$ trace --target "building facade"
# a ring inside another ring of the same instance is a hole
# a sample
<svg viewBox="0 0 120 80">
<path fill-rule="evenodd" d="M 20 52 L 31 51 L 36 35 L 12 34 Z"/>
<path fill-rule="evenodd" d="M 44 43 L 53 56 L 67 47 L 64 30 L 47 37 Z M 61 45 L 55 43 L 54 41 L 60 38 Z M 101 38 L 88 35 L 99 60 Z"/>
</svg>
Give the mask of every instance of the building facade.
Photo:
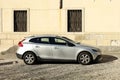
<svg viewBox="0 0 120 80">
<path fill-rule="evenodd" d="M 120 46 L 120 4 L 119 6 L 120 1 L 118 0 L 33 0 L 6 0 L 0 0 L 0 44 L 1 46 L 6 45 L 11 45 L 9 46 L 15 45 L 19 42 L 18 41 L 25 37 L 30 35 L 49 34 L 63 35 L 80 42 L 96 46 Z"/>
</svg>

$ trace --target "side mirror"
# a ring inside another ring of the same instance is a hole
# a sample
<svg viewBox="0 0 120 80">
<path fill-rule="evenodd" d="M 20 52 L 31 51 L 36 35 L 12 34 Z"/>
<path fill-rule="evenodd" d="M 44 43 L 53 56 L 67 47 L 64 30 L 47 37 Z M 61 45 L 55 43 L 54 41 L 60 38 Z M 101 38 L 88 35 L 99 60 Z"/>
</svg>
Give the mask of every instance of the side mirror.
<svg viewBox="0 0 120 80">
<path fill-rule="evenodd" d="M 80 44 L 80 42 L 77 42 L 77 44 Z"/>
<path fill-rule="evenodd" d="M 76 46 L 73 44 L 68 42 L 68 46 L 71 47 Z"/>
</svg>

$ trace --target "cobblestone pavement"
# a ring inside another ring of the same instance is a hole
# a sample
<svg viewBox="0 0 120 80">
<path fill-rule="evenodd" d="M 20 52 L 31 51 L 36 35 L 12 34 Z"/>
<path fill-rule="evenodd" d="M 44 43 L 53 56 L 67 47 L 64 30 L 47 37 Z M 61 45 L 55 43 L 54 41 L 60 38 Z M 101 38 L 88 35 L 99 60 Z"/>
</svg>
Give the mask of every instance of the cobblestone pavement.
<svg viewBox="0 0 120 80">
<path fill-rule="evenodd" d="M 18 64 L 12 65 L 8 65 L 0 66 L 0 80 L 120 80 L 120 53 L 107 53 L 103 55 L 103 60 L 101 62 L 89 65 L 83 65 L 75 63 L 69 62 L 59 62 L 57 63 L 53 62 L 49 62 L 41 63 L 34 65 L 27 65 L 25 64 L 21 61 L 18 62 Z"/>
</svg>

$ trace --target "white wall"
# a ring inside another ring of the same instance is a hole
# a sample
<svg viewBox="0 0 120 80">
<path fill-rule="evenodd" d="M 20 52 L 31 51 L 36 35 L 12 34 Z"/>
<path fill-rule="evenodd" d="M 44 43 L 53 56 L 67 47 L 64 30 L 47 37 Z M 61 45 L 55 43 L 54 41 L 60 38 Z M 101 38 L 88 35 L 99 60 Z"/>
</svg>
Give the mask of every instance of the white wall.
<svg viewBox="0 0 120 80">
<path fill-rule="evenodd" d="M 25 8 L 38 9 L 58 9 L 59 7 L 59 1 L 61 0 L 0 0 L 0 7 L 5 8 Z"/>
<path fill-rule="evenodd" d="M 51 33 L 67 33 L 67 10 L 70 9 L 82 9 L 83 11 L 83 28 L 84 28 L 83 32 L 120 32 L 120 4 L 119 6 L 120 0 L 82 0 L 63 0 L 63 7 L 60 11 L 59 6 L 59 4 L 60 0 L 22 0 L 0 0 L 0 8 L 2 8 L 2 20 L 3 24 L 2 29 L 3 27 L 3 32 L 13 32 L 13 11 L 16 9 L 29 9 L 29 20 L 28 24 L 29 32 L 34 32 Z"/>
<path fill-rule="evenodd" d="M 59 16 L 59 10 L 31 10 L 30 13 L 30 32 L 42 32 L 43 34 L 43 32 L 47 33 L 54 32 L 60 32 Z"/>
<path fill-rule="evenodd" d="M 1 29 L 2 27 L 1 28 L 2 24 L 2 15 L 1 17 L 2 13 L 2 9 L 0 7 L 0 33 L 2 31 Z"/>
<path fill-rule="evenodd" d="M 120 0 L 110 0 L 112 1 L 108 0 L 64 0 L 64 9 L 69 9 L 73 8 L 71 9 L 77 8 L 75 9 L 84 8 L 85 10 L 85 32 L 120 32 L 120 7 L 119 2 L 120 4 Z"/>
<path fill-rule="evenodd" d="M 2 9 L 2 32 L 13 32 L 13 23 L 14 25 L 13 20 L 13 13 L 12 9 Z"/>
</svg>

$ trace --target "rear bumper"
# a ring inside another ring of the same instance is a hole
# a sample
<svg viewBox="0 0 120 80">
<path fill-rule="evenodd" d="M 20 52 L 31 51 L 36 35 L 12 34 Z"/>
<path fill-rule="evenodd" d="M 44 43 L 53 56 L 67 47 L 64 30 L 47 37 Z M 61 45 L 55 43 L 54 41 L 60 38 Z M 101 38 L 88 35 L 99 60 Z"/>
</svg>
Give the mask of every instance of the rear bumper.
<svg viewBox="0 0 120 80">
<path fill-rule="evenodd" d="M 21 55 L 17 53 L 16 54 L 17 58 L 22 59 L 22 55 Z"/>
</svg>

